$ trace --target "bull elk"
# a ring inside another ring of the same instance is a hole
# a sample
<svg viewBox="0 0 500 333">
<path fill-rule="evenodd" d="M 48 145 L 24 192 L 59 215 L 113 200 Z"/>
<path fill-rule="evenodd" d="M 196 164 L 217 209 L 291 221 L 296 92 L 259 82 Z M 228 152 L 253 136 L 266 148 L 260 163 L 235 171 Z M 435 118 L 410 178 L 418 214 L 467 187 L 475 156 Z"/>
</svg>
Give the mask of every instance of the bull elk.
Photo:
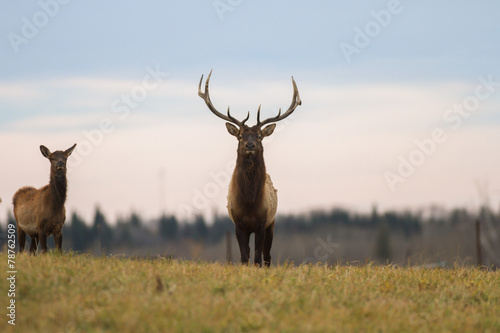
<svg viewBox="0 0 500 333">
<path fill-rule="evenodd" d="M 209 93 L 209 83 L 212 72 L 211 70 L 205 84 L 205 92 L 201 90 L 203 79 L 202 75 L 198 89 L 198 95 L 204 100 L 210 111 L 218 117 L 226 121 L 226 126 L 229 133 L 237 138 L 239 142 L 237 152 L 236 166 L 230 181 L 227 206 L 229 215 L 235 226 L 235 231 L 241 254 L 241 261 L 244 265 L 249 263 L 250 255 L 249 239 L 251 234 L 255 232 L 255 252 L 254 263 L 262 267 L 262 255 L 266 267 L 270 267 L 271 259 L 271 250 L 274 232 L 275 217 L 277 209 L 277 191 L 274 187 L 270 177 L 266 172 L 263 154 L 263 147 L 262 142 L 263 138 L 271 135 L 275 129 L 276 123 L 288 117 L 301 103 L 296 84 L 292 76 L 293 90 L 293 96 L 291 105 L 285 113 L 281 114 L 281 109 L 276 117 L 260 121 L 260 105 L 257 114 L 257 124 L 251 127 L 244 125 L 249 118 L 250 112 L 242 122 L 231 116 L 228 106 L 227 115 L 220 113 L 212 104 Z"/>
<path fill-rule="evenodd" d="M 68 158 L 76 147 L 76 144 L 65 151 L 56 151 L 51 153 L 49 149 L 42 145 L 40 148 L 42 155 L 50 161 L 51 165 L 50 180 L 49 184 L 39 189 L 31 187 L 24 187 L 18 190 L 13 198 L 14 212 L 19 240 L 20 253 L 24 251 L 25 246 L 26 234 L 30 235 L 31 243 L 29 251 L 34 254 L 37 250 L 38 243 L 40 243 L 42 253 L 47 252 L 47 236 L 54 235 L 56 248 L 61 252 L 62 246 L 62 228 L 65 221 L 65 203 L 67 195 L 67 180 L 66 173 L 67 169 L 66 164 Z"/>
</svg>

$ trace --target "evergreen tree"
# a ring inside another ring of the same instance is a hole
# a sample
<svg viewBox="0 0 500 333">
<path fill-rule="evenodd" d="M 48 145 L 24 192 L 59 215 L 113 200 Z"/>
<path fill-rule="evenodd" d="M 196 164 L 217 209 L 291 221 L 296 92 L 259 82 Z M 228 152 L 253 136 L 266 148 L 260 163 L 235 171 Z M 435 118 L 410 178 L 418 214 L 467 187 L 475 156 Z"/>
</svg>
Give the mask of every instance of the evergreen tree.
<svg viewBox="0 0 500 333">
<path fill-rule="evenodd" d="M 377 207 L 375 204 L 372 208 L 371 219 L 370 217 L 370 222 L 369 222 L 371 226 L 375 226 L 379 225 L 380 221 L 379 220 L 379 216 L 378 212 Z"/>
<path fill-rule="evenodd" d="M 159 225 L 159 232 L 162 238 L 167 239 L 173 239 L 177 237 L 179 228 L 178 223 L 175 217 L 173 216 L 168 217 L 164 215 L 160 218 Z"/>
<path fill-rule="evenodd" d="M 235 228 L 233 223 L 229 217 L 225 217 L 216 215 L 214 218 L 214 222 L 209 229 L 208 238 L 210 242 L 215 243 L 219 242 L 225 236 L 228 231 L 233 233 Z"/>
<path fill-rule="evenodd" d="M 115 244 L 121 246 L 133 247 L 134 243 L 132 235 L 131 226 L 129 222 L 119 219 L 115 228 L 114 227 L 115 240 Z"/>
<path fill-rule="evenodd" d="M 141 227 L 142 223 L 142 221 L 140 217 L 134 212 L 133 212 L 130 217 L 130 219 L 129 221 L 131 226 L 136 227 Z"/>
<path fill-rule="evenodd" d="M 208 229 L 204 219 L 202 215 L 197 215 L 194 223 L 193 234 L 193 239 L 198 241 L 203 240 L 205 240 L 208 234 Z"/>
<path fill-rule="evenodd" d="M 92 235 L 94 240 L 98 245 L 103 253 L 107 250 L 110 250 L 112 247 L 113 235 L 113 231 L 106 221 L 106 219 L 98 206 L 96 209 L 92 231 Z"/>
<path fill-rule="evenodd" d="M 377 258 L 382 261 L 391 261 L 391 257 L 390 234 L 390 229 L 389 224 L 386 219 L 382 219 L 379 223 L 378 228 L 378 232 L 376 242 L 376 246 L 375 253 Z"/>
<path fill-rule="evenodd" d="M 71 223 L 69 227 L 69 237 L 71 241 L 73 251 L 80 251 L 82 252 L 87 250 L 92 242 L 90 229 L 79 216 L 75 213 L 73 213 L 71 219 Z"/>
</svg>

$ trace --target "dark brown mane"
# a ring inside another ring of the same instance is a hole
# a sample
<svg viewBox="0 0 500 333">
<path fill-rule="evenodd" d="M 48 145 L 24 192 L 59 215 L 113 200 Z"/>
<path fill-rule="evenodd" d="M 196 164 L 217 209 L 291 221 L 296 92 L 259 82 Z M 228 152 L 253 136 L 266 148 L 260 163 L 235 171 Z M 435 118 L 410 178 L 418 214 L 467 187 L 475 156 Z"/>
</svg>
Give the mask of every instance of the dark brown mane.
<svg viewBox="0 0 500 333">
<path fill-rule="evenodd" d="M 52 205 L 53 209 L 58 209 L 64 206 L 67 196 L 67 179 L 66 174 L 58 176 L 51 174 L 50 182 L 48 186 L 49 191 L 49 195 L 48 200 Z"/>
<path fill-rule="evenodd" d="M 255 233 L 255 252 L 254 263 L 261 267 L 263 258 L 265 266 L 269 267 L 271 263 L 271 249 L 273 240 L 275 219 L 278 204 L 277 191 L 274 187 L 270 177 L 267 173 L 264 161 L 262 140 L 272 134 L 276 127 L 276 123 L 288 117 L 301 103 L 296 84 L 292 76 L 293 92 L 292 102 L 287 110 L 282 115 L 281 108 L 276 116 L 261 121 L 260 114 L 260 105 L 257 114 L 257 124 L 251 127 L 245 125 L 251 115 L 249 111 L 246 118 L 240 121 L 231 115 L 229 107 L 226 114 L 219 112 L 214 106 L 210 99 L 209 84 L 212 72 L 211 71 L 205 83 L 205 90 L 202 92 L 203 74 L 200 80 L 198 88 L 198 94 L 205 102 L 210 111 L 216 116 L 226 121 L 226 128 L 231 135 L 237 138 L 238 145 L 236 166 L 229 187 L 227 210 L 235 226 L 235 231 L 243 264 L 248 264 L 250 259 L 250 249 L 249 244 L 250 234 Z"/>
<path fill-rule="evenodd" d="M 238 201 L 246 207 L 244 208 L 251 209 L 262 200 L 266 176 L 266 170 L 262 151 L 256 155 L 254 159 L 250 159 L 242 154 L 238 154 L 236 165 L 237 177 L 236 176 L 237 184 L 237 193 Z"/>
</svg>

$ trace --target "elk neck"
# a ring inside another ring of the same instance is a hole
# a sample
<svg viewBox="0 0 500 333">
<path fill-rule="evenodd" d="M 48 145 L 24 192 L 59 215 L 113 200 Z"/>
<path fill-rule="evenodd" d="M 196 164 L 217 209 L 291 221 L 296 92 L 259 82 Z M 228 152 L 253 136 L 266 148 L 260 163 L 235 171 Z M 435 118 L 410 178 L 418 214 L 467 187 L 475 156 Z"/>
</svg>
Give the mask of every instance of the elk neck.
<svg viewBox="0 0 500 333">
<path fill-rule="evenodd" d="M 259 151 L 254 158 L 248 158 L 246 155 L 238 153 L 236 165 L 236 176 L 238 196 L 238 201 L 245 206 L 251 208 L 262 200 L 266 177 L 266 170 L 262 151 Z"/>
<path fill-rule="evenodd" d="M 51 172 L 49 187 L 49 199 L 55 209 L 59 207 L 64 206 L 66 200 L 67 194 L 67 180 L 65 172 L 60 174 L 54 173 L 56 172 Z"/>
</svg>

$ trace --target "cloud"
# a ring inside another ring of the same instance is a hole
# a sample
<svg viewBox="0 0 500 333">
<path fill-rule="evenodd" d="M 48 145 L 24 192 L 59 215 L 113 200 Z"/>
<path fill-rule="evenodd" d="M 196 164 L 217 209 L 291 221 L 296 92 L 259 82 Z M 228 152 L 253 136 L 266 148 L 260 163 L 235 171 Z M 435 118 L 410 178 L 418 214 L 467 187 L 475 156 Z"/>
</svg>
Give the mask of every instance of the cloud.
<svg viewBox="0 0 500 333">
<path fill-rule="evenodd" d="M 111 219 L 135 210 L 148 219 L 158 216 L 163 206 L 171 214 L 182 214 L 186 205 L 201 213 L 210 214 L 215 210 L 225 214 L 227 187 L 221 186 L 202 202 L 198 196 L 215 182 L 213 174 L 231 173 L 229 166 L 236 158 L 236 140 L 227 133 L 223 121 L 213 116 L 196 94 L 197 82 L 171 80 L 155 90 L 123 119 L 111 111 L 109 102 L 132 89 L 137 82 L 132 80 L 71 79 L 55 80 L 38 89 L 51 91 L 45 96 L 62 96 L 54 105 L 53 114 L 38 114 L 13 120 L 0 133 L 4 161 L 0 177 L 2 202 L 0 213 L 10 209 L 7 203 L 18 188 L 25 185 L 42 186 L 48 181 L 49 167 L 37 148 L 41 143 L 52 149 L 64 149 L 77 142 L 77 149 L 70 159 L 81 159 L 69 175 L 68 211 L 77 210 L 89 221 L 97 203 Z M 383 176 L 385 171 L 397 168 L 399 155 L 408 155 L 415 147 L 414 140 L 426 138 L 436 126 L 441 125 L 443 112 L 454 102 L 460 102 L 470 89 L 470 84 L 458 83 L 390 85 L 368 84 L 358 85 L 318 84 L 305 80 L 297 83 L 304 102 L 291 117 L 279 124 L 275 134 L 264 141 L 267 169 L 279 191 L 279 213 L 298 212 L 314 208 L 340 205 L 358 209 L 369 209 L 374 202 L 381 207 L 417 207 L 436 202 L 446 205 L 473 205 L 475 196 L 474 182 L 478 179 L 488 179 L 492 189 L 500 189 L 500 181 L 497 171 L 500 160 L 493 152 L 500 137 L 499 124 L 474 122 L 483 117 L 482 109 L 470 117 L 464 127 L 449 133 L 449 138 L 394 194 L 389 190 Z M 280 107 L 288 108 L 292 92 L 288 80 L 253 82 L 232 85 L 224 84 L 221 79 L 212 81 L 212 100 L 223 113 L 227 104 L 231 104 L 235 115 L 241 116 L 251 109 L 251 118 L 255 119 L 256 107 L 262 102 L 267 117 L 275 114 Z M 95 106 L 70 112 L 64 106 L 74 101 L 93 97 L 89 91 L 97 94 Z M 115 127 L 111 132 L 89 137 L 104 118 L 109 118 Z M 165 173 L 166 202 L 160 202 L 160 171 Z M 19 82 L 18 88 L 26 86 L 33 88 L 38 85 Z M 494 98 L 487 109 L 500 106 Z M 491 199 L 500 200 L 494 192 Z M 81 151 L 86 144 L 90 149 Z"/>
</svg>

